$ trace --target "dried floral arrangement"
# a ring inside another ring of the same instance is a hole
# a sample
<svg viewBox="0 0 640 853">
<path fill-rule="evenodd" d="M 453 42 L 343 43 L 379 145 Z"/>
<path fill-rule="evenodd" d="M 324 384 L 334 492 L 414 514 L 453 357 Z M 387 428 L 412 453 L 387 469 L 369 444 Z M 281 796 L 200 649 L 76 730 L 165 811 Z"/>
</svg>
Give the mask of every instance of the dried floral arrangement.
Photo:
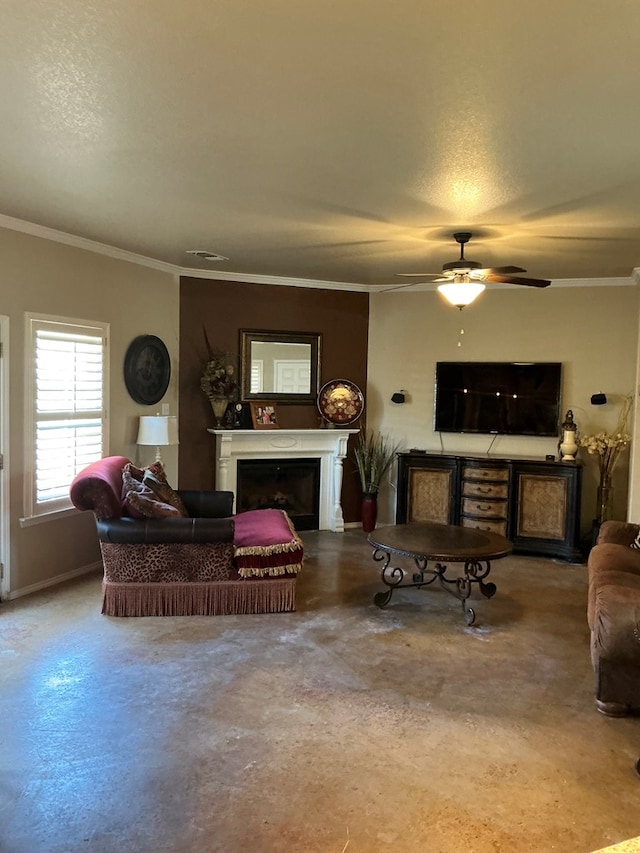
<svg viewBox="0 0 640 853">
<path fill-rule="evenodd" d="M 621 454 L 631 444 L 631 436 L 628 430 L 628 425 L 633 399 L 629 394 L 624 400 L 618 422 L 613 432 L 601 432 L 581 437 L 580 444 L 590 454 L 598 456 L 600 479 L 600 487 L 604 486 L 610 478 Z"/>
<path fill-rule="evenodd" d="M 203 329 L 208 355 L 208 359 L 204 367 L 200 382 L 201 389 L 209 399 L 216 398 L 225 398 L 230 401 L 236 399 L 238 391 L 237 371 L 236 366 L 237 358 L 231 354 L 211 347 L 206 331 Z"/>
</svg>

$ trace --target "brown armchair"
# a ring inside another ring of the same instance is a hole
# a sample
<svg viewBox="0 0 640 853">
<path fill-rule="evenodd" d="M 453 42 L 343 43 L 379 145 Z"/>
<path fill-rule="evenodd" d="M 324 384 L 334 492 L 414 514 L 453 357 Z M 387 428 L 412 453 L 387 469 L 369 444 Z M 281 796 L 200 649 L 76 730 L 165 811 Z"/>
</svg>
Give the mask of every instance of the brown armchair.
<svg viewBox="0 0 640 853">
<path fill-rule="evenodd" d="M 640 550 L 631 547 L 640 529 L 640 525 L 618 521 L 606 521 L 601 526 L 596 544 L 591 550 L 588 560 L 588 622 L 591 634 L 591 658 L 594 670 L 596 706 L 602 713 L 611 716 L 622 716 L 632 711 L 640 711 Z"/>
</svg>

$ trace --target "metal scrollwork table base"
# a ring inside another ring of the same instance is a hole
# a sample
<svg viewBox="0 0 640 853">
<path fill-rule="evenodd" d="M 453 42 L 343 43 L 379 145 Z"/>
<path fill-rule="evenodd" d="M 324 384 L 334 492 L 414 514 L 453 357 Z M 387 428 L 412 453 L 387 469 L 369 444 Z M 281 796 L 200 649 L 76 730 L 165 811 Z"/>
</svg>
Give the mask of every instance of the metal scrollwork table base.
<svg viewBox="0 0 640 853">
<path fill-rule="evenodd" d="M 412 587 L 425 588 L 437 580 L 444 589 L 461 601 L 463 615 L 468 626 L 475 622 L 475 612 L 468 602 L 473 586 L 477 585 L 483 597 L 490 598 L 496 593 L 496 584 L 486 581 L 491 569 L 491 561 L 508 555 L 512 549 L 511 543 L 501 535 L 477 529 L 429 522 L 422 522 L 384 527 L 373 531 L 368 537 L 368 542 L 374 547 L 373 560 L 382 563 L 381 578 L 387 589 L 374 595 L 374 604 L 383 608 L 390 600 L 395 589 Z M 417 570 L 410 574 L 400 567 L 390 566 L 391 556 L 412 559 Z M 463 563 L 462 573 L 455 577 L 447 576 L 448 563 Z"/>
</svg>

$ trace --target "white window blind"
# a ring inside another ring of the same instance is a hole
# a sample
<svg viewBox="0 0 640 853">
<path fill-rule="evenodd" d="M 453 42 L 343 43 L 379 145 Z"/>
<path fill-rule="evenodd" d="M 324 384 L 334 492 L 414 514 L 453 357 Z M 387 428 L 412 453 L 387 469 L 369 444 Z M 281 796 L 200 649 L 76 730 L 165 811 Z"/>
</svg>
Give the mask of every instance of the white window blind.
<svg viewBox="0 0 640 853">
<path fill-rule="evenodd" d="M 31 515 L 46 513 L 71 506 L 69 499 L 69 487 L 74 477 L 83 467 L 103 456 L 105 449 L 105 391 L 106 327 L 63 321 L 54 321 L 31 318 L 32 366 L 32 471 L 27 513 Z"/>
</svg>

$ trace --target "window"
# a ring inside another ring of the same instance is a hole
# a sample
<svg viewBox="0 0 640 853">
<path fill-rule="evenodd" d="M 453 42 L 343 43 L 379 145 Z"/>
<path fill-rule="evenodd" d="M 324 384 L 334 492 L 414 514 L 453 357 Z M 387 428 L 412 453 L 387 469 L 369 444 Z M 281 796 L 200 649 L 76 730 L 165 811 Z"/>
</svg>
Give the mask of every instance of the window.
<svg viewBox="0 0 640 853">
<path fill-rule="evenodd" d="M 264 363 L 263 360 L 256 359 L 251 361 L 251 377 L 250 381 L 251 393 L 259 393 L 263 387 L 263 367 Z"/>
<path fill-rule="evenodd" d="M 25 516 L 38 516 L 70 507 L 69 488 L 74 476 L 84 467 L 107 453 L 107 366 L 108 324 L 96 323 L 59 318 L 27 315 L 27 396 L 27 414 L 26 445 Z"/>
</svg>

